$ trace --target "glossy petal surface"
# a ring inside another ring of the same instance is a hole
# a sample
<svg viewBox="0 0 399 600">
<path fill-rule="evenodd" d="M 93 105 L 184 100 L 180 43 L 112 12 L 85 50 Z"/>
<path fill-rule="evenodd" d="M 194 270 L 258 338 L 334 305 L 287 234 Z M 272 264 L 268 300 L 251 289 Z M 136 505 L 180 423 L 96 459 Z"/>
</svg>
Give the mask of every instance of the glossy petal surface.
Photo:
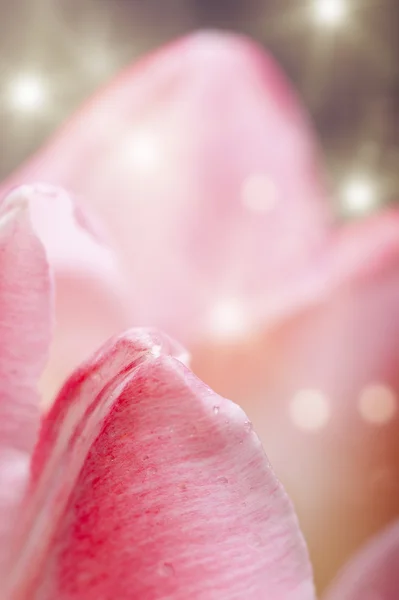
<svg viewBox="0 0 399 600">
<path fill-rule="evenodd" d="M 399 523 L 396 522 L 378 535 L 361 550 L 344 569 L 325 596 L 323 600 L 397 600 L 399 588 Z"/>
<path fill-rule="evenodd" d="M 2 585 L 4 552 L 8 546 L 10 532 L 14 524 L 14 511 L 20 501 L 29 476 L 29 462 L 38 430 L 39 422 L 38 381 L 46 361 L 50 342 L 51 322 L 51 300 L 49 271 L 44 249 L 33 231 L 29 206 L 23 201 L 11 199 L 0 203 L 0 410 L 0 586 Z"/>
<path fill-rule="evenodd" d="M 17 583 L 13 598 L 35 600 L 48 598 L 98 600 L 109 598 L 153 600 L 184 599 L 312 600 L 314 596 L 307 554 L 289 501 L 272 471 L 258 439 L 245 415 L 239 407 L 215 394 L 192 374 L 175 356 L 181 356 L 181 349 L 154 332 L 136 330 L 112 341 L 68 381 L 44 424 L 34 466 L 34 479 L 26 510 L 21 547 L 16 549 L 17 563 L 10 577 Z M 25 573 L 25 582 L 21 584 L 20 572 Z"/>
</svg>

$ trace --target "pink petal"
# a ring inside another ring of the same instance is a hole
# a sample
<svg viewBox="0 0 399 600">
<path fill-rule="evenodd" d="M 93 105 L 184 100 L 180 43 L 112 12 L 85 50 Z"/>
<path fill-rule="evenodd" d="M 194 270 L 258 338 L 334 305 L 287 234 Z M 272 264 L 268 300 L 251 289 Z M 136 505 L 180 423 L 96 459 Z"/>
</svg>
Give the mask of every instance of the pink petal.
<svg viewBox="0 0 399 600">
<path fill-rule="evenodd" d="M 371 532 L 396 516 L 399 503 L 398 425 L 399 417 L 399 212 L 392 211 L 335 232 L 313 266 L 309 298 L 297 296 L 298 309 L 260 327 L 257 335 L 247 336 L 235 344 L 206 345 L 193 350 L 193 370 L 213 388 L 241 404 L 254 423 L 275 469 L 294 501 L 310 550 L 319 586 L 325 585 L 344 561 Z"/>
<path fill-rule="evenodd" d="M 256 331 L 258 318 L 275 309 L 275 299 L 283 290 L 289 304 L 297 283 L 298 273 L 307 263 L 309 256 L 319 249 L 329 215 L 323 200 L 326 194 L 316 160 L 317 147 L 309 123 L 288 83 L 271 57 L 249 40 L 232 34 L 205 32 L 189 36 L 129 69 L 87 104 L 39 155 L 7 182 L 5 186 L 37 179 L 53 182 L 80 195 L 81 201 L 103 218 L 114 244 L 126 265 L 130 282 L 132 317 L 135 324 L 160 326 L 183 341 L 190 342 L 212 335 L 218 306 L 237 301 L 247 304 L 253 318 L 250 324 Z"/>
<path fill-rule="evenodd" d="M 55 277 L 56 301 L 56 328 L 49 361 L 43 376 L 41 385 L 45 402 L 49 400 L 73 369 L 111 335 L 125 327 L 128 322 L 127 301 L 123 278 L 114 255 L 103 241 L 101 235 L 68 195 L 63 190 L 47 184 L 24 185 L 14 190 L 11 197 L 17 199 L 22 199 L 30 204 L 33 225 L 45 247 L 47 255 Z"/>
<path fill-rule="evenodd" d="M 327 594 L 323 598 L 327 600 L 394 600 L 398 599 L 399 583 L 399 522 L 396 522 L 378 535 L 361 550 L 342 571 Z"/>
<path fill-rule="evenodd" d="M 0 587 L 3 574 L 3 562 L 10 532 L 14 524 L 14 511 L 21 499 L 29 474 L 29 461 L 38 430 L 39 416 L 37 385 L 46 360 L 50 341 L 51 319 L 51 301 L 49 271 L 43 247 L 33 232 L 27 203 L 19 202 L 16 198 L 0 203 L 0 425 Z"/>
<path fill-rule="evenodd" d="M 310 600 L 314 598 L 309 561 L 291 505 L 271 469 L 258 439 L 240 408 L 215 394 L 176 359 L 182 351 L 168 339 L 150 331 L 133 330 L 109 343 L 90 361 L 78 370 L 66 384 L 44 424 L 36 456 L 32 493 L 24 513 L 21 546 L 15 548 L 16 559 L 9 583 L 15 600 L 41 598 L 100 600 L 107 598 L 151 600 L 163 598 L 203 600 L 241 599 Z"/>
</svg>

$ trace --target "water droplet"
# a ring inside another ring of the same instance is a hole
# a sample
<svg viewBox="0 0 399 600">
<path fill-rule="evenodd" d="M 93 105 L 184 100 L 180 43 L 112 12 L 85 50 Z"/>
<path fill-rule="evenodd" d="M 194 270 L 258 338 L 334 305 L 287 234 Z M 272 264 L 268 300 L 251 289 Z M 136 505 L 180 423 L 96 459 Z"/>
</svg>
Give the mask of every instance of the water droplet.
<svg viewBox="0 0 399 600">
<path fill-rule="evenodd" d="M 262 538 L 259 534 L 250 534 L 248 537 L 248 543 L 251 547 L 258 548 L 262 548 L 264 545 L 264 541 Z"/>
<path fill-rule="evenodd" d="M 224 484 L 228 484 L 228 479 L 225 477 L 220 477 L 216 479 L 217 483 L 220 483 L 226 485 Z"/>
<path fill-rule="evenodd" d="M 218 414 L 220 409 L 219 406 L 214 406 L 213 409 L 214 414 L 216 415 Z"/>
<path fill-rule="evenodd" d="M 249 432 L 253 430 L 253 426 L 251 421 L 247 420 L 244 423 L 244 427 L 245 431 Z"/>
<path fill-rule="evenodd" d="M 198 435 L 198 428 L 194 425 L 193 424 L 190 428 L 190 437 L 195 437 L 193 436 Z"/>
<path fill-rule="evenodd" d="M 160 567 L 160 574 L 166 577 L 170 577 L 175 575 L 175 570 L 173 564 L 169 562 L 164 562 Z"/>
</svg>

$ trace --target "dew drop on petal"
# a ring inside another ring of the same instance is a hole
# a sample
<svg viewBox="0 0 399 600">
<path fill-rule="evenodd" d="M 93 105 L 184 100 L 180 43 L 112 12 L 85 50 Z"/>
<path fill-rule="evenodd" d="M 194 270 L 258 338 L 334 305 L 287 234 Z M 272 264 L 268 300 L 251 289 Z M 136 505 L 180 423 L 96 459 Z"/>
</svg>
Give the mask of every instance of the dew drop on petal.
<svg viewBox="0 0 399 600">
<path fill-rule="evenodd" d="M 216 481 L 218 482 L 216 483 L 224 484 L 224 485 L 228 484 L 228 480 L 227 478 L 222 476 L 223 477 L 218 477 Z"/>
<path fill-rule="evenodd" d="M 254 548 L 258 548 L 261 549 L 265 544 L 263 539 L 259 534 L 255 533 L 250 533 L 247 539 L 248 541 L 248 545 Z"/>
<path fill-rule="evenodd" d="M 175 575 L 175 570 L 173 564 L 169 562 L 165 562 L 160 565 L 160 573 L 165 577 L 170 577 Z"/>
</svg>

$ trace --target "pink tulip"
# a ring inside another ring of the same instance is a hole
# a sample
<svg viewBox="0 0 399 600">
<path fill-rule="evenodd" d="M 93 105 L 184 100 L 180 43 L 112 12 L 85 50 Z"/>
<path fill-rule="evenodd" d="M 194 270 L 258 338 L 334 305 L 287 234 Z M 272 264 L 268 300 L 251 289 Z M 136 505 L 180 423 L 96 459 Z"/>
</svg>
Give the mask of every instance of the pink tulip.
<svg viewBox="0 0 399 600">
<path fill-rule="evenodd" d="M 182 348 L 168 337 L 149 330 L 132 330 L 111 340 L 69 378 L 43 422 L 36 449 L 32 452 L 38 432 L 39 413 L 36 386 L 48 352 L 51 324 L 51 279 L 42 230 L 36 227 L 37 196 L 30 200 L 16 193 L 0 206 L 0 374 L 3 382 L 0 400 L 0 583 L 4 600 L 134 598 L 230 599 L 311 600 L 314 596 L 307 554 L 290 503 L 272 471 L 249 421 L 239 407 L 212 392 L 181 363 L 186 357 Z M 380 600 L 395 600 L 398 588 L 399 531 L 397 523 L 371 543 L 344 571 L 324 600 L 364 600 L 372 595 Z M 53 203 L 58 205 L 67 199 L 60 193 Z"/>
<path fill-rule="evenodd" d="M 49 349 L 51 318 L 51 283 L 46 236 L 37 224 L 37 197 L 30 201 L 16 194 L 0 205 L 0 374 L 2 382 L 0 401 L 0 585 L 3 600 L 104 600 L 108 599 L 239 600 L 314 600 L 311 572 L 304 542 L 289 500 L 272 471 L 258 439 L 240 407 L 214 393 L 182 364 L 183 349 L 167 337 L 150 330 L 133 330 L 113 339 L 69 377 L 43 423 L 35 450 L 31 455 L 39 424 L 37 382 Z M 52 200 L 61 212 L 64 197 Z"/>
<path fill-rule="evenodd" d="M 86 105 L 42 151 L 3 185 L 3 192 L 23 182 L 39 180 L 67 187 L 100 222 L 113 251 L 109 274 L 128 287 L 102 285 L 101 269 L 95 271 L 96 288 L 76 286 L 72 269 L 67 290 L 58 292 L 56 339 L 43 383 L 46 398 L 74 366 L 104 339 L 128 324 L 160 327 L 189 347 L 194 371 L 215 390 L 241 404 L 251 417 L 283 482 L 293 498 L 313 554 L 318 582 L 325 583 L 357 545 L 397 513 L 399 490 L 397 399 L 399 392 L 399 223 L 397 211 L 389 211 L 346 226 L 336 223 L 328 202 L 329 196 L 318 162 L 318 149 L 306 115 L 273 60 L 250 41 L 228 34 L 202 33 L 183 39 L 128 70 Z M 56 264 L 56 279 L 64 277 Z M 87 310 L 75 310 L 81 301 Z"/>
</svg>

